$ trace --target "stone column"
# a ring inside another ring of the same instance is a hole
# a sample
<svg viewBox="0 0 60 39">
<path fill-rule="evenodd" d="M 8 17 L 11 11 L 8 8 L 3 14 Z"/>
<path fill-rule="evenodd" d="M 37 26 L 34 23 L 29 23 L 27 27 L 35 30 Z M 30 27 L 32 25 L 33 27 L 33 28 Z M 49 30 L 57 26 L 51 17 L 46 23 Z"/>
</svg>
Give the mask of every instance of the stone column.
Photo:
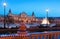
<svg viewBox="0 0 60 39">
<path fill-rule="evenodd" d="M 32 36 L 32 39 L 34 39 L 34 36 Z"/>
<path fill-rule="evenodd" d="M 47 37 L 45 33 L 44 35 L 44 39 L 47 39 L 45 38 Z"/>
<path fill-rule="evenodd" d="M 38 36 L 36 36 L 36 39 L 38 39 Z"/>
<path fill-rule="evenodd" d="M 58 34 L 55 34 L 54 37 L 54 39 L 58 39 Z"/>
<path fill-rule="evenodd" d="M 49 35 L 48 34 L 48 39 L 49 39 Z"/>
<path fill-rule="evenodd" d="M 40 35 L 40 39 L 42 39 L 42 35 Z"/>
<path fill-rule="evenodd" d="M 49 34 L 49 39 L 52 39 L 52 34 Z"/>
</svg>

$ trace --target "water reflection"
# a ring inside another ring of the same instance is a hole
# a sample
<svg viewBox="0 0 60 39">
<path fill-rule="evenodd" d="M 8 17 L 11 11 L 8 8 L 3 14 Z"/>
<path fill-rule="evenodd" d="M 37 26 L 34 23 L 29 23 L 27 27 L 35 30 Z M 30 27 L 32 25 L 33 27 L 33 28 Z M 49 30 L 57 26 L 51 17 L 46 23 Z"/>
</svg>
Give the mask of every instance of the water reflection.
<svg viewBox="0 0 60 39">
<path fill-rule="evenodd" d="M 15 24 L 9 23 L 11 24 L 5 24 L 6 27 L 13 27 L 20 26 L 20 24 L 18 23 L 13 23 Z M 32 24 L 25 24 L 27 27 L 28 28 L 31 26 L 37 26 L 41 24 L 34 23 Z M 4 27 L 4 23 L 0 23 L 0 27 Z"/>
</svg>

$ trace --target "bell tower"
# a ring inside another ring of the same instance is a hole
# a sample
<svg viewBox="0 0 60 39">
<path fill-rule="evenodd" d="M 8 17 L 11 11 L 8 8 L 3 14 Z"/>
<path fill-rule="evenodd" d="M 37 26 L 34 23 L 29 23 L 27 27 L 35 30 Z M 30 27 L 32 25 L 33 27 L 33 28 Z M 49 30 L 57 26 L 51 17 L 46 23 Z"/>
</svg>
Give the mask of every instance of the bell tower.
<svg viewBox="0 0 60 39">
<path fill-rule="evenodd" d="M 10 10 L 9 8 L 8 16 L 12 16 L 11 8 Z"/>
<path fill-rule="evenodd" d="M 9 13 L 11 13 L 11 9 L 9 9 Z"/>
<path fill-rule="evenodd" d="M 34 12 L 32 12 L 32 16 L 34 17 Z"/>
</svg>

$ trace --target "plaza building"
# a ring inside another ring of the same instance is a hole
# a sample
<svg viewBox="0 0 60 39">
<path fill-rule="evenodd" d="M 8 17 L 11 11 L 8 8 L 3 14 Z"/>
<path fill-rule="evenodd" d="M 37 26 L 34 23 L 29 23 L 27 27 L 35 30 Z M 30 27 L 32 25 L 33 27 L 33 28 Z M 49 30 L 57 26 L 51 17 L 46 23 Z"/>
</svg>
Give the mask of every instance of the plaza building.
<svg viewBox="0 0 60 39">
<path fill-rule="evenodd" d="M 39 18 L 38 20 L 34 15 L 34 13 L 33 11 L 31 16 L 29 16 L 25 13 L 27 12 L 21 12 L 18 16 L 17 14 L 13 14 L 11 11 L 11 10 L 10 8 L 8 15 L 8 19 L 10 22 L 19 23 L 23 22 L 26 23 L 38 23 L 39 22 Z"/>
<path fill-rule="evenodd" d="M 19 14 L 13 14 L 10 8 L 6 17 L 5 16 L 5 21 L 8 23 L 21 23 L 22 22 L 32 24 L 32 23 L 36 23 L 41 24 L 44 18 L 45 17 L 35 17 L 35 15 L 33 11 L 31 15 L 27 15 L 27 13 L 26 12 L 22 12 Z M 51 23 L 54 23 L 58 25 L 60 24 L 60 17 L 48 17 L 48 21 Z M 4 17 L 2 16 L 0 16 L 0 22 L 4 22 Z"/>
</svg>

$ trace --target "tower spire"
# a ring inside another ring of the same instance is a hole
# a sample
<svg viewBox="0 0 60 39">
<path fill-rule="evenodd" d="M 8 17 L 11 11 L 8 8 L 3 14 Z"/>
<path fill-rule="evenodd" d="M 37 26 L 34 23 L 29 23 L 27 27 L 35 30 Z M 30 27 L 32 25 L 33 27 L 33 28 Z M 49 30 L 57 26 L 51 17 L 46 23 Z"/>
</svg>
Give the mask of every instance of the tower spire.
<svg viewBox="0 0 60 39">
<path fill-rule="evenodd" d="M 9 8 L 8 16 L 12 16 L 11 8 L 10 10 Z"/>
<path fill-rule="evenodd" d="M 9 13 L 11 13 L 11 9 L 9 9 Z"/>
<path fill-rule="evenodd" d="M 34 12 L 32 12 L 32 16 L 34 16 Z"/>
</svg>

